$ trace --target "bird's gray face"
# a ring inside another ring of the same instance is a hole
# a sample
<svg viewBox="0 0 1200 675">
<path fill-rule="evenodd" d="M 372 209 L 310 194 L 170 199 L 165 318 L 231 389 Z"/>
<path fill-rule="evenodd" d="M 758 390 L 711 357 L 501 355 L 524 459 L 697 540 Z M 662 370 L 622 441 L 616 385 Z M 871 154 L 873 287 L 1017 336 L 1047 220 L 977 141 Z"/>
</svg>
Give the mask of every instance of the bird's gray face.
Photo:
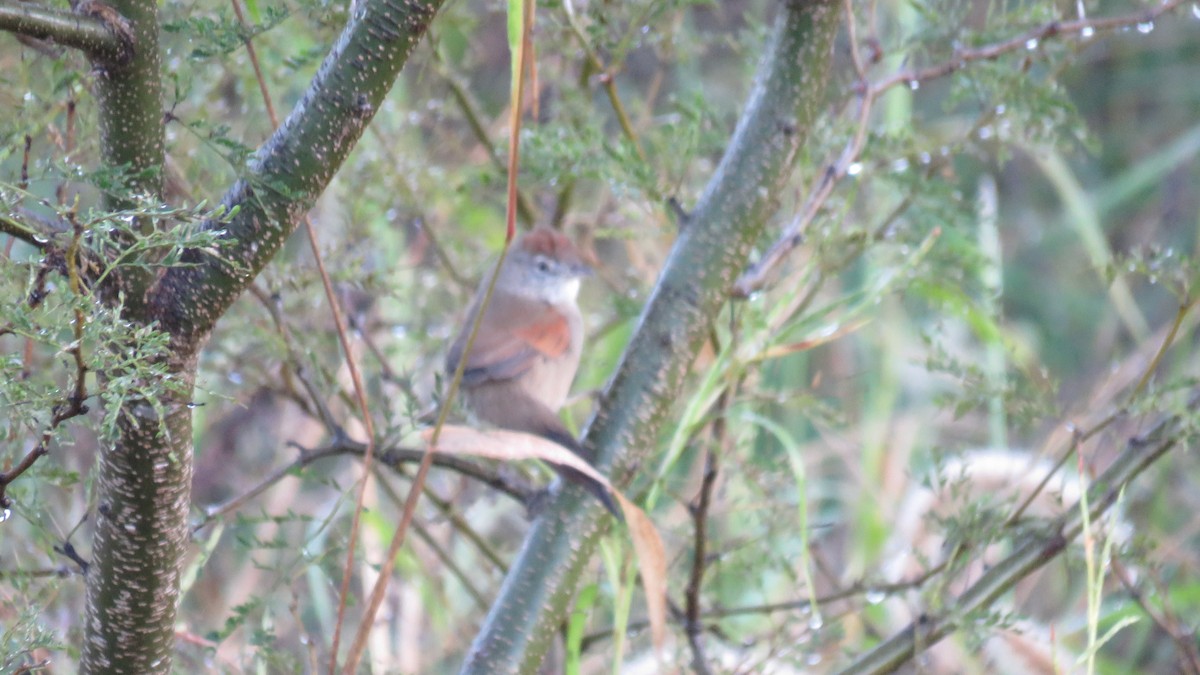
<svg viewBox="0 0 1200 675">
<path fill-rule="evenodd" d="M 528 297 L 556 304 L 572 303 L 576 300 L 580 287 L 581 278 L 591 274 L 591 269 L 583 263 L 575 261 L 566 261 L 541 253 L 534 253 L 520 249 L 516 249 L 510 253 L 501 273 L 500 283 L 507 289 Z"/>
</svg>

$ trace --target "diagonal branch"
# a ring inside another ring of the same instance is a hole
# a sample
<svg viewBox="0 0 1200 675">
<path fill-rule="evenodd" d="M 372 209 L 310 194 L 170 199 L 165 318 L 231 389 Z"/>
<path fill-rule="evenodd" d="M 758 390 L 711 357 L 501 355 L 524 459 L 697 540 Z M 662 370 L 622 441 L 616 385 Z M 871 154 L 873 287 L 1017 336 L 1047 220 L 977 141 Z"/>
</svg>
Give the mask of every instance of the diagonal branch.
<svg viewBox="0 0 1200 675">
<path fill-rule="evenodd" d="M 149 299 L 161 323 L 184 344 L 196 345 L 278 250 L 348 156 L 383 101 L 404 64 L 432 20 L 443 0 L 366 0 L 360 4 L 294 111 L 256 154 L 245 175 L 223 196 L 223 206 L 236 213 L 228 223 L 218 226 L 225 232 L 219 257 L 203 250 L 185 251 L 181 266 L 170 269 L 152 289 Z"/>
<path fill-rule="evenodd" d="M 127 63 L 132 56 L 134 41 L 127 22 L 114 10 L 99 3 L 81 3 L 81 8 L 94 7 L 98 10 L 81 13 L 47 7 L 18 0 L 0 0 L 0 30 L 27 37 L 51 41 L 56 44 L 81 50 L 94 60 L 116 65 Z"/>
<path fill-rule="evenodd" d="M 693 360 L 749 251 L 775 206 L 822 101 L 838 19 L 837 3 L 832 0 L 784 3 L 746 107 L 724 158 L 675 244 L 640 323 L 585 438 L 596 453 L 598 467 L 613 467 L 614 484 L 628 485 L 637 466 L 648 459 Z M 582 490 L 568 485 L 534 525 L 463 665 L 463 673 L 533 672 L 566 614 L 575 587 L 602 533 L 599 509 Z"/>
</svg>

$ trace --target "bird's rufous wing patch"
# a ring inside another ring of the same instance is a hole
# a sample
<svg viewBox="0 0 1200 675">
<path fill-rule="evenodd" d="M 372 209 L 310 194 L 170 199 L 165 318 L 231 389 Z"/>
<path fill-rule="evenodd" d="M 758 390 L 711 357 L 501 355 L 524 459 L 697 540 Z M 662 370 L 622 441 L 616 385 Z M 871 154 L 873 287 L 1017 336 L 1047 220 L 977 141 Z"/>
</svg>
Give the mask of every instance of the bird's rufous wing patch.
<svg viewBox="0 0 1200 675">
<path fill-rule="evenodd" d="M 566 352 L 570 344 L 570 330 L 567 318 L 551 306 L 510 300 L 497 303 L 486 312 L 473 348 L 467 358 L 467 368 L 464 378 L 468 383 L 501 380 L 517 377 L 532 367 L 538 358 L 556 358 Z"/>
</svg>

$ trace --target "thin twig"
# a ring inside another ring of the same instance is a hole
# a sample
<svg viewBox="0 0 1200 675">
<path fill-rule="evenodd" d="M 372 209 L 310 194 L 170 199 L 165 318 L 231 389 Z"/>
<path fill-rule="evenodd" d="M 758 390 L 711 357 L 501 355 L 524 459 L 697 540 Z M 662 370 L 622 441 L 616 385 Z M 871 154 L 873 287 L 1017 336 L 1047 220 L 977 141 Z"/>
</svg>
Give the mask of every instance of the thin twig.
<svg viewBox="0 0 1200 675">
<path fill-rule="evenodd" d="M 73 210 L 70 215 L 74 228 L 73 237 L 65 258 L 69 283 L 76 305 L 74 309 L 73 342 L 65 350 L 73 355 L 76 370 L 73 390 L 65 399 L 54 406 L 49 424 L 44 430 L 37 444 L 9 471 L 0 473 L 0 508 L 8 509 L 12 504 L 6 493 L 9 485 L 32 467 L 37 460 L 49 453 L 49 445 L 53 437 L 53 432 L 66 420 L 86 414 L 88 409 L 84 402 L 87 398 L 86 380 L 87 368 L 83 353 L 83 336 L 85 317 L 78 304 L 84 296 L 83 284 L 78 268 L 81 258 L 80 248 L 83 231 L 82 225 L 75 219 Z M 31 296 L 30 303 L 40 303 L 41 299 Z"/>
<path fill-rule="evenodd" d="M 722 449 L 726 427 L 724 411 L 728 404 L 729 390 L 725 389 L 714 406 L 719 410 L 714 419 L 711 443 L 705 448 L 703 477 L 699 493 L 695 501 L 689 508 L 693 521 L 694 537 L 691 569 L 685 593 L 684 626 L 693 655 L 692 666 L 694 671 L 703 675 L 710 672 L 700 638 L 703 630 L 701 619 L 700 595 L 706 566 L 707 523 L 720 461 L 718 454 Z M 714 344 L 714 349 L 719 353 L 721 348 Z"/>
<path fill-rule="evenodd" d="M 1133 401 L 1136 396 L 1144 389 L 1164 356 L 1171 346 L 1182 324 L 1196 303 L 1194 299 L 1181 304 L 1171 324 L 1139 380 L 1130 392 L 1124 408 L 1110 414 L 1086 430 L 1082 430 L 1072 426 L 1072 439 L 1067 448 L 1057 460 L 1051 469 L 1006 520 L 1006 526 L 1013 526 L 1052 479 L 1084 442 L 1090 439 L 1113 423 Z"/>
<path fill-rule="evenodd" d="M 785 602 L 724 608 L 714 608 L 701 611 L 699 616 L 703 619 L 719 619 L 737 616 L 758 615 L 766 615 L 782 612 L 810 610 L 813 604 L 824 605 L 870 594 L 890 595 L 920 588 L 945 568 L 945 564 L 940 564 L 909 580 L 891 583 L 872 583 L 861 580 L 841 589 L 815 598 L 804 598 Z M 582 641 L 584 648 L 599 641 L 612 638 L 612 630 L 598 632 L 585 636 Z M 648 621 L 643 620 L 627 623 L 626 632 L 631 634 L 646 629 L 649 625 Z M 686 622 L 686 616 L 681 615 L 674 618 L 681 623 Z"/>
<path fill-rule="evenodd" d="M 198 532 L 213 522 L 239 510 L 287 476 L 318 461 L 326 458 L 347 455 L 364 456 L 367 445 L 346 438 L 335 444 L 316 449 L 306 449 L 294 444 L 301 452 L 296 459 L 278 468 L 246 491 L 219 506 L 207 510 L 203 519 L 193 526 L 193 533 Z M 534 486 L 519 479 L 462 458 L 446 455 L 435 455 L 434 464 L 485 484 L 503 494 L 526 506 L 539 491 Z M 397 471 L 403 465 L 420 463 L 424 455 L 423 450 L 398 446 L 379 450 L 377 459 L 379 463 Z"/>
<path fill-rule="evenodd" d="M 308 375 L 308 370 L 302 362 L 281 308 L 282 300 L 277 294 L 269 294 L 256 284 L 251 284 L 247 289 L 266 309 L 283 341 L 288 357 L 288 365 L 305 390 L 308 398 L 299 398 L 298 393 L 293 398 L 305 412 L 312 414 L 315 410 L 315 415 L 326 428 L 327 432 L 336 438 L 345 438 L 345 432 L 316 386 Z"/>
<path fill-rule="evenodd" d="M 865 81 L 865 63 L 854 38 L 855 22 L 850 1 L 846 0 L 852 57 L 858 77 L 854 87 L 859 99 L 858 119 L 855 134 L 840 156 L 823 170 L 808 191 L 808 196 L 802 208 L 758 262 L 751 266 L 734 284 L 733 293 L 739 297 L 746 297 L 766 284 L 770 272 L 789 253 L 801 243 L 808 226 L 823 209 L 835 186 L 847 176 L 849 168 L 857 162 L 865 146 L 867 123 L 874 102 L 885 92 L 896 86 L 919 84 L 951 74 L 974 62 L 989 61 L 1053 38 L 1072 36 L 1090 37 L 1095 34 L 1153 21 L 1185 4 L 1185 0 L 1169 0 L 1140 11 L 1117 17 L 1066 21 L 1050 21 L 1006 40 L 974 48 L 959 47 L 947 61 L 920 69 L 901 69 L 875 82 Z"/>
<path fill-rule="evenodd" d="M 605 90 L 623 133 L 633 146 L 639 158 L 645 162 L 646 156 L 616 88 L 615 78 L 596 52 L 579 23 L 575 13 L 572 0 L 564 0 L 563 5 L 569 27 L 583 49 L 588 60 L 595 71 L 599 73 L 598 77 Z"/>
<path fill-rule="evenodd" d="M 1169 605 L 1169 594 L 1160 592 L 1157 596 L 1162 599 L 1161 611 L 1157 611 L 1151 606 L 1122 562 L 1114 556 L 1110 561 L 1114 573 L 1134 601 L 1153 622 L 1172 640 L 1183 657 L 1176 663 L 1186 675 L 1200 675 L 1200 651 L 1197 647 L 1194 630 L 1184 626 Z"/>
<path fill-rule="evenodd" d="M 365 495 L 374 459 L 375 431 L 367 400 L 366 389 L 353 352 L 342 310 L 323 260 L 313 223 L 309 214 L 305 214 L 302 220 L 335 326 L 352 382 L 366 436 L 366 445 L 363 462 L 363 473 L 355 503 L 347 545 L 347 555 L 340 587 L 338 613 L 331 645 L 330 674 L 336 670 L 340 633 L 343 623 Z M 268 87 L 250 37 L 246 35 L 243 40 L 255 74 L 272 129 L 278 129 L 279 123 Z M 240 24 L 246 26 L 246 21 L 238 0 L 229 0 Z"/>
<path fill-rule="evenodd" d="M 452 378 L 411 489 L 405 501 L 401 518 L 394 533 L 378 577 L 368 600 L 360 626 L 343 667 L 343 675 L 352 675 L 356 670 L 367 640 L 370 625 L 380 606 L 400 548 L 412 519 L 434 456 L 437 443 L 465 371 L 467 359 L 461 359 Z M 521 8 L 523 14 L 521 44 L 513 72 L 517 75 L 514 82 L 509 135 L 510 143 L 507 182 L 506 235 L 504 244 L 464 347 L 464 353 L 469 353 L 477 337 L 482 318 L 491 299 L 502 266 L 515 236 L 517 213 L 517 184 L 519 159 L 522 101 L 528 69 L 525 62 L 531 51 L 530 25 L 532 18 L 532 0 L 523 0 Z"/>
<path fill-rule="evenodd" d="M 451 575 L 457 579 L 480 610 L 487 610 L 488 602 L 482 593 L 471 580 L 471 576 L 462 569 L 453 557 L 434 538 L 427 528 L 418 523 L 414 523 L 413 528 L 418 537 L 430 548 L 441 563 Z M 402 505 L 403 501 L 390 484 L 386 481 L 380 480 L 378 484 L 383 493 L 396 505 Z"/>
<path fill-rule="evenodd" d="M 462 81 L 462 77 L 440 58 L 439 52 L 435 49 L 433 55 L 437 66 L 437 70 L 449 88 L 454 99 L 477 140 L 484 148 L 489 158 L 498 170 L 505 171 L 507 167 L 503 158 L 491 139 L 485 126 L 482 121 L 483 113 Z M 522 222 L 529 226 L 536 224 L 539 217 L 538 211 L 523 191 L 518 190 L 517 195 L 518 214 Z"/>
</svg>

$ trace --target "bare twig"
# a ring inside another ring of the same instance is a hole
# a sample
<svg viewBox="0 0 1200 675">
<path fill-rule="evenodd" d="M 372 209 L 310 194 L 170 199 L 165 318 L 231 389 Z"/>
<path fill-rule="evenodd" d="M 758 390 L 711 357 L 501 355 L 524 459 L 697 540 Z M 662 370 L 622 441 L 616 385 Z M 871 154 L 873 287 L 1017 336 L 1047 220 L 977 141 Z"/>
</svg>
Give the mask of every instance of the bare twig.
<svg viewBox="0 0 1200 675">
<path fill-rule="evenodd" d="M 1122 415 L 1122 409 L 1108 415 L 1087 429 L 1083 430 L 1071 425 L 1071 442 L 1042 480 L 1010 515 L 1006 522 L 1008 526 L 1014 525 L 1022 515 L 1082 444 L 1106 428 Z M 1175 337 L 1197 301 L 1194 299 L 1182 304 L 1138 381 L 1130 392 L 1125 404 L 1126 408 L 1144 388 L 1164 356 L 1174 342 Z"/>
<path fill-rule="evenodd" d="M 67 558 L 77 565 L 79 573 L 85 575 L 90 567 L 90 563 L 80 555 L 71 543 L 68 541 L 59 546 L 54 546 L 53 550 Z"/>
<path fill-rule="evenodd" d="M 64 565 L 59 567 L 51 568 L 24 570 L 19 569 L 11 570 L 0 570 L 0 579 L 21 579 L 44 578 L 54 577 L 63 578 L 67 577 L 77 572 Z"/>
<path fill-rule="evenodd" d="M 352 382 L 367 440 L 363 462 L 363 475 L 360 483 L 347 544 L 347 555 L 339 595 L 338 615 L 332 639 L 330 673 L 336 670 L 338 646 L 345 610 L 367 484 L 371 473 L 374 457 L 375 431 L 367 400 L 366 389 L 353 352 L 342 310 L 323 260 L 314 226 L 309 215 L 305 214 L 302 219 L 314 259 L 328 303 Z M 252 64 L 263 100 L 273 129 L 278 129 L 279 123 L 265 79 L 250 37 L 246 36 L 243 41 Z M 238 0 L 229 0 L 240 24 L 246 26 L 246 21 Z M 314 402 L 320 400 L 314 396 Z"/>
<path fill-rule="evenodd" d="M 239 510 L 289 475 L 322 459 L 346 455 L 365 456 L 366 444 L 344 438 L 333 444 L 317 449 L 306 449 L 294 444 L 301 452 L 296 459 L 278 468 L 245 492 L 216 507 L 207 510 L 203 519 L 193 526 L 193 533 L 198 532 L 213 522 Z M 538 492 L 537 488 L 517 477 L 459 457 L 435 453 L 433 463 L 438 467 L 450 470 L 483 483 L 527 506 Z M 381 449 L 378 453 L 377 462 L 397 471 L 401 466 L 419 463 L 424 455 L 424 450 L 397 446 Z"/>
<path fill-rule="evenodd" d="M 714 410 L 711 441 L 705 449 L 704 472 L 699 493 L 689 508 L 693 521 L 694 537 L 691 569 L 685 593 L 684 626 L 692 652 L 692 666 L 694 671 L 703 675 L 710 672 L 701 641 L 702 631 L 700 594 L 707 563 L 707 527 L 713 491 L 719 471 L 720 458 L 719 454 L 723 449 L 726 433 L 726 412 L 731 396 L 731 389 L 724 389 L 714 405 Z M 721 349 L 714 336 L 713 343 L 714 350 L 719 353 Z"/>
<path fill-rule="evenodd" d="M 1194 630 L 1186 627 L 1170 607 L 1167 593 L 1159 593 L 1157 597 L 1162 598 L 1161 610 L 1157 611 L 1151 606 L 1125 566 L 1118 558 L 1114 557 L 1110 560 L 1114 573 L 1134 601 L 1175 644 L 1182 656 L 1177 665 L 1182 673 L 1189 675 L 1200 675 L 1200 651 L 1197 647 Z"/>
<path fill-rule="evenodd" d="M 305 412 L 318 418 L 330 434 L 336 438 L 346 437 L 344 430 L 327 404 L 324 397 L 308 375 L 307 369 L 301 360 L 282 310 L 282 299 L 276 294 L 269 294 L 255 283 L 248 287 L 248 292 L 261 302 L 267 310 L 284 344 L 292 372 L 304 388 L 307 398 L 301 398 L 297 392 L 291 392 L 293 399 Z"/>
<path fill-rule="evenodd" d="M 479 609 L 486 610 L 488 603 L 483 593 L 479 590 L 471 579 L 471 575 L 465 572 L 452 555 L 448 553 L 426 528 L 419 523 L 414 523 L 413 528 L 417 535 L 430 549 L 449 573 L 458 580 Z M 402 505 L 403 501 L 389 483 L 381 480 L 377 483 L 386 496 L 396 505 Z"/>
</svg>

